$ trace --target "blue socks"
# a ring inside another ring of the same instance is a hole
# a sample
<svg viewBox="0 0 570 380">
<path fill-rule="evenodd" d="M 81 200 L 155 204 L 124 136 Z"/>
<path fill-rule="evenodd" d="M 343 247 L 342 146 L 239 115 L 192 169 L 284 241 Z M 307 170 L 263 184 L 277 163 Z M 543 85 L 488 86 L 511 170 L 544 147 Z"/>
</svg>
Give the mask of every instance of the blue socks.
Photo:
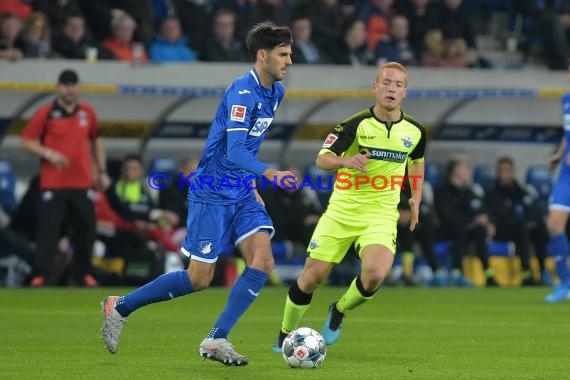
<svg viewBox="0 0 570 380">
<path fill-rule="evenodd" d="M 116 303 L 115 308 L 121 316 L 126 317 L 140 307 L 153 303 L 164 301 L 194 292 L 187 271 L 177 271 L 164 274 L 149 283 L 118 299 Z M 268 273 L 247 267 L 230 292 L 226 306 L 217 321 L 207 338 L 226 338 L 229 333 L 238 320 L 258 296 L 268 278 Z"/>
<path fill-rule="evenodd" d="M 268 278 L 268 273 L 253 268 L 247 267 L 235 284 L 230 292 L 226 306 L 216 322 L 208 337 L 213 339 L 220 338 L 226 338 L 229 333 L 240 317 L 249 307 L 257 297 Z"/>
<path fill-rule="evenodd" d="M 560 280 L 560 285 L 565 286 L 570 286 L 569 279 L 568 263 L 567 263 L 570 247 L 570 245 L 567 237 L 565 233 L 551 237 L 551 238 L 547 246 L 547 251 L 549 255 L 553 257 L 555 263 L 557 274 Z"/>
<path fill-rule="evenodd" d="M 118 299 L 116 303 L 115 307 L 121 316 L 126 317 L 135 310 L 141 307 L 149 304 L 168 300 L 194 292 L 193 288 L 188 275 L 188 272 L 184 270 L 171 272 L 161 275 L 151 282 Z"/>
</svg>

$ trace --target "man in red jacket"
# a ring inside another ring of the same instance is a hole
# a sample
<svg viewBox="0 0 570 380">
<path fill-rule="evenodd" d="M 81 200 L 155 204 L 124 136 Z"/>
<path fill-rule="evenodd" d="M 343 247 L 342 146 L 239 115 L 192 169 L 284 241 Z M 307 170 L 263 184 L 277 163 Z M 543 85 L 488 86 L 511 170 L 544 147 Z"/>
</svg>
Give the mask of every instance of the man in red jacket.
<svg viewBox="0 0 570 380">
<path fill-rule="evenodd" d="M 38 214 L 37 260 L 35 267 L 35 276 L 30 284 L 34 287 L 40 287 L 44 285 L 49 274 L 52 259 L 57 249 L 57 243 L 66 226 L 72 230 L 71 240 L 74 246 L 74 258 L 71 271 L 74 281 L 79 285 L 93 287 L 98 284 L 91 274 L 91 256 L 95 233 L 95 217 L 91 191 L 93 181 L 91 152 L 93 152 L 97 170 L 95 186 L 106 187 L 110 183 L 106 171 L 106 158 L 102 141 L 98 134 L 97 121 L 94 109 L 89 105 L 79 101 L 80 88 L 78 74 L 72 70 L 63 70 L 59 76 L 57 86 L 57 97 L 55 101 L 39 108 L 21 135 L 23 149 L 41 157 L 40 174 L 40 194 L 41 199 Z"/>
</svg>

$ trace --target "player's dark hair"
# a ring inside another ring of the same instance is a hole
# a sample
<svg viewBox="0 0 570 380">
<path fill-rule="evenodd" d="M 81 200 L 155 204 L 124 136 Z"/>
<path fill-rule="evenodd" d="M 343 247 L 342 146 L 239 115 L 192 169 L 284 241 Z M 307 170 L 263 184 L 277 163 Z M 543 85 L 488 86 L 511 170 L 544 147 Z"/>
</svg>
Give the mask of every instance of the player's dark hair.
<svg viewBox="0 0 570 380">
<path fill-rule="evenodd" d="M 256 62 L 257 53 L 260 49 L 271 50 L 277 47 L 292 45 L 292 35 L 291 31 L 287 26 L 279 27 L 269 22 L 265 22 L 254 25 L 248 33 L 246 39 L 246 43 L 249 56 L 252 62 Z"/>
<path fill-rule="evenodd" d="M 356 24 L 363 21 L 359 18 L 355 16 L 351 16 L 353 17 L 349 17 L 343 21 L 340 27 L 340 31 L 339 36 L 343 39 L 348 33 L 355 25 Z"/>
<path fill-rule="evenodd" d="M 142 164 L 143 162 L 141 155 L 137 153 L 129 153 L 124 156 L 122 161 L 123 163 L 129 161 L 136 161 Z"/>
<path fill-rule="evenodd" d="M 497 166 L 499 166 L 503 164 L 508 164 L 512 167 L 514 167 L 514 162 L 512 158 L 508 157 L 500 157 L 497 162 Z"/>
<path fill-rule="evenodd" d="M 467 163 L 467 160 L 459 158 L 455 158 L 449 160 L 446 166 L 446 175 L 448 180 L 451 178 L 455 171 L 457 167 L 463 164 Z"/>
</svg>

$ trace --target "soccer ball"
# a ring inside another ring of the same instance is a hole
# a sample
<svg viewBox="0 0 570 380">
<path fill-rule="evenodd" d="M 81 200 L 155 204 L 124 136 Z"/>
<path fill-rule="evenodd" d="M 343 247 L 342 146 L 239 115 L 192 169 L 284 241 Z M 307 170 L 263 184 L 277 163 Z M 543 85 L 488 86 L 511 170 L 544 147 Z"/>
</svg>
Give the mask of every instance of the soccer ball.
<svg viewBox="0 0 570 380">
<path fill-rule="evenodd" d="M 326 345 L 322 336 L 316 331 L 307 327 L 301 327 L 289 333 L 283 342 L 282 349 L 283 358 L 288 365 L 293 368 L 315 368 L 320 366 L 326 357 Z"/>
</svg>

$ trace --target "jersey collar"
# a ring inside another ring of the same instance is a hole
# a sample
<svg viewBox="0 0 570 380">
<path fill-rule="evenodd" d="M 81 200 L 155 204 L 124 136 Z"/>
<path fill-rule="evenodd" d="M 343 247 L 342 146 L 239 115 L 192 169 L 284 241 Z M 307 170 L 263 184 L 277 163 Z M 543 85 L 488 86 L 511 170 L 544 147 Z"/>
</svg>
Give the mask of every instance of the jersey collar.
<svg viewBox="0 0 570 380">
<path fill-rule="evenodd" d="M 251 76 L 253 77 L 258 85 L 261 86 L 261 82 L 259 76 L 259 75 L 255 69 L 256 68 L 252 68 L 250 71 Z"/>
<path fill-rule="evenodd" d="M 370 107 L 370 109 L 369 110 L 373 118 L 379 122 L 384 124 L 387 125 L 392 125 L 401 122 L 404 118 L 404 113 L 401 109 L 400 112 L 400 118 L 397 120 L 390 123 L 388 121 L 379 119 L 375 114 L 373 110 L 374 107 Z"/>
<path fill-rule="evenodd" d="M 262 91 L 264 95 L 272 97 L 275 93 L 275 81 L 270 88 L 266 88 L 261 84 L 261 80 L 258 73 L 254 67 L 250 71 L 250 75 L 254 78 L 258 86 L 258 88 Z"/>
<path fill-rule="evenodd" d="M 61 112 L 61 116 L 62 115 L 65 117 L 69 117 L 74 115 L 78 109 L 79 108 L 79 104 L 76 104 L 76 105 L 70 114 L 67 110 L 61 106 L 60 105 L 57 101 L 58 100 L 54 100 L 52 110 L 56 110 Z"/>
</svg>

